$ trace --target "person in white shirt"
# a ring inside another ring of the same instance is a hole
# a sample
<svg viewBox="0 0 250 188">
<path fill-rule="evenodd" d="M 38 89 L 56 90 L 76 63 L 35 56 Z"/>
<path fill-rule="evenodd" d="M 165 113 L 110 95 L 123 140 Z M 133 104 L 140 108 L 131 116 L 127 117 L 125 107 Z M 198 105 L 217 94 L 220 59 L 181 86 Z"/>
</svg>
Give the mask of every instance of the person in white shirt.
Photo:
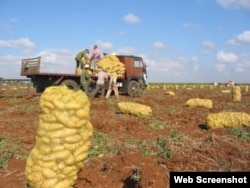
<svg viewBox="0 0 250 188">
<path fill-rule="evenodd" d="M 104 68 L 103 67 L 102 71 L 99 72 L 95 74 L 98 78 L 96 83 L 96 87 L 94 91 L 91 93 L 90 98 L 94 98 L 99 91 L 101 90 L 101 96 L 104 97 L 105 95 L 105 81 L 108 80 L 107 73 L 106 74 L 106 69 Z"/>
<path fill-rule="evenodd" d="M 107 99 L 109 98 L 112 91 L 114 91 L 114 93 L 117 99 L 118 97 L 119 99 L 119 94 L 117 84 L 117 73 L 114 71 L 111 75 L 109 83 L 109 88 L 106 94 L 105 98 Z"/>
</svg>

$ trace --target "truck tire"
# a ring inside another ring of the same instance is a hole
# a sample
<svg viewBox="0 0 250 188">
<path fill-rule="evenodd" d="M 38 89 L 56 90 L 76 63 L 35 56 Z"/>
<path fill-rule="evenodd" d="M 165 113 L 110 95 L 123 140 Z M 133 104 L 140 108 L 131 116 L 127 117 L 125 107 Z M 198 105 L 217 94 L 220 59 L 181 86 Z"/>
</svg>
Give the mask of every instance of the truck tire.
<svg viewBox="0 0 250 188">
<path fill-rule="evenodd" d="M 130 97 L 134 97 L 135 96 L 136 88 L 138 84 L 138 82 L 134 80 L 131 80 L 128 85 L 127 92 L 127 93 Z"/>
<path fill-rule="evenodd" d="M 68 88 L 76 91 L 80 89 L 78 85 L 74 80 L 68 79 L 63 81 L 62 81 L 60 85 L 64 85 L 68 87 Z"/>
</svg>

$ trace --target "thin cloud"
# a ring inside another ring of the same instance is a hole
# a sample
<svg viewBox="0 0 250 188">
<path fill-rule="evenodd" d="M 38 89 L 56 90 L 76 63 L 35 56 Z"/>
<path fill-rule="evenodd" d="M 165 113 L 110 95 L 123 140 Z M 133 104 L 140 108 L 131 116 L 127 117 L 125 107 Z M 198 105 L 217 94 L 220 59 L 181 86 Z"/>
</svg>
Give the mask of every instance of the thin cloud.
<svg viewBox="0 0 250 188">
<path fill-rule="evenodd" d="M 232 45 L 246 44 L 250 44 L 250 29 L 249 31 L 245 31 L 242 33 L 236 36 L 235 38 L 228 40 L 227 44 Z"/>
<path fill-rule="evenodd" d="M 14 23 L 18 22 L 18 19 L 16 18 L 11 18 L 10 21 L 10 23 Z"/>
<path fill-rule="evenodd" d="M 7 55 L 0 57 L 0 63 L 1 61 L 4 62 L 8 62 L 5 64 L 10 64 L 8 63 L 15 61 L 20 62 L 21 57 L 19 56 L 10 55 Z"/>
<path fill-rule="evenodd" d="M 235 72 L 245 72 L 246 70 L 246 68 L 244 64 L 243 63 L 239 63 L 238 65 L 237 63 L 237 66 L 235 70 Z"/>
<path fill-rule="evenodd" d="M 177 61 L 182 64 L 185 64 L 190 62 L 191 63 L 199 63 L 199 58 L 197 56 L 193 56 L 189 58 L 188 57 L 180 56 L 178 58 L 177 56 Z"/>
<path fill-rule="evenodd" d="M 135 15 L 131 13 L 128 14 L 124 16 L 124 20 L 129 23 L 132 23 L 133 24 L 141 22 L 141 20 Z"/>
<path fill-rule="evenodd" d="M 232 53 L 226 53 L 223 51 L 219 51 L 217 54 L 217 60 L 222 63 L 233 63 L 237 61 L 238 60 L 238 56 L 236 54 Z"/>
<path fill-rule="evenodd" d="M 205 55 L 210 55 L 211 53 L 211 52 L 207 50 L 204 50 L 200 52 L 200 54 Z"/>
<path fill-rule="evenodd" d="M 141 57 L 143 57 L 144 61 L 147 64 L 149 72 L 154 71 L 159 72 L 157 73 L 161 72 L 176 73 L 178 70 L 179 69 L 183 67 L 183 65 L 179 60 L 179 59 L 176 60 L 167 58 L 163 58 L 155 57 L 153 59 L 151 55 L 150 57 L 146 54 L 140 54 Z"/>
<path fill-rule="evenodd" d="M 243 73 L 247 70 L 244 68 L 236 68 L 235 72 L 238 72 Z"/>
<path fill-rule="evenodd" d="M 41 56 L 42 58 L 42 62 L 50 63 L 54 64 L 67 65 L 68 63 L 72 61 L 74 62 L 74 53 L 67 49 L 47 49 L 43 51 L 42 51 L 37 54 L 37 56 Z"/>
<path fill-rule="evenodd" d="M 216 2 L 220 5 L 225 8 L 237 8 L 235 9 L 241 8 L 245 8 L 250 9 L 250 1 L 248 0 L 216 0 Z"/>
<path fill-rule="evenodd" d="M 201 25 L 196 23 L 184 23 L 181 25 L 185 28 L 194 29 L 200 29 L 201 27 Z"/>
<path fill-rule="evenodd" d="M 12 18 L 6 23 L 0 23 L 0 29 L 8 34 L 13 34 L 14 33 L 13 29 L 15 25 L 18 21 L 16 18 Z"/>
<path fill-rule="evenodd" d="M 124 31 L 119 31 L 118 34 L 121 35 L 125 35 L 127 33 Z"/>
<path fill-rule="evenodd" d="M 73 73 L 75 68 L 75 63 L 74 59 L 75 53 L 72 52 L 67 49 L 47 49 L 45 50 L 40 52 L 35 56 L 41 56 L 42 58 L 42 63 L 40 69 L 41 72 L 60 73 Z"/>
<path fill-rule="evenodd" d="M 152 60 L 149 59 L 146 61 L 148 66 L 150 69 L 151 70 L 163 72 L 169 72 L 173 73 L 179 69 L 183 67 L 183 65 L 179 62 L 178 61 L 165 58 L 159 58 L 158 60 L 158 58 L 154 60 L 150 59 Z"/>
<path fill-rule="evenodd" d="M 166 46 L 161 42 L 158 41 L 153 43 L 153 47 L 157 49 L 164 49 Z"/>
<path fill-rule="evenodd" d="M 130 55 L 135 54 L 136 49 L 135 48 L 126 46 L 126 47 L 121 48 L 117 50 L 118 55 L 119 54 Z"/>
<path fill-rule="evenodd" d="M 39 54 L 37 55 L 42 57 L 44 62 L 51 63 L 56 63 L 58 61 L 58 57 L 57 54 L 50 51 L 42 51 L 38 53 Z"/>
<path fill-rule="evenodd" d="M 29 48 L 34 48 L 35 46 L 35 44 L 27 38 L 23 38 L 16 40 L 10 39 L 12 40 L 0 40 L 0 47 L 7 48 L 16 48 L 20 47 Z"/>
<path fill-rule="evenodd" d="M 203 41 L 201 45 L 208 48 L 212 48 L 211 49 L 215 47 L 215 45 L 210 41 Z"/>
<path fill-rule="evenodd" d="M 97 44 L 99 48 L 107 50 L 113 49 L 113 47 L 112 43 L 108 42 L 104 42 L 100 40 L 97 40 L 96 43 Z"/>
<path fill-rule="evenodd" d="M 216 70 L 219 72 L 223 72 L 226 68 L 227 67 L 223 64 L 217 64 L 216 66 Z"/>
<path fill-rule="evenodd" d="M 199 66 L 200 65 L 196 64 L 193 66 L 193 70 L 199 70 Z"/>
<path fill-rule="evenodd" d="M 199 62 L 199 58 L 196 56 L 192 56 L 190 59 L 191 62 L 194 63 L 198 63 Z"/>
<path fill-rule="evenodd" d="M 177 58 L 178 62 L 183 63 L 187 63 L 188 61 L 188 59 L 186 57 L 180 56 L 178 57 Z"/>
</svg>

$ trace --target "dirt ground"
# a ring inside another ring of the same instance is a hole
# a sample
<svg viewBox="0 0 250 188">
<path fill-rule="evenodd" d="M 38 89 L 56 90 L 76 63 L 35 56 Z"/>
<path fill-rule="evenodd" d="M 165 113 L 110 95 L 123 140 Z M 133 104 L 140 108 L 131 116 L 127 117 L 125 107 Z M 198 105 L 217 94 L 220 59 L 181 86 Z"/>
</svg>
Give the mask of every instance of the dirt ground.
<svg viewBox="0 0 250 188">
<path fill-rule="evenodd" d="M 111 155 L 104 155 L 88 158 L 79 174 L 76 181 L 75 188 L 154 188 L 162 188 L 169 187 L 169 172 L 173 171 L 178 172 L 188 171 L 192 172 L 231 171 L 240 171 L 245 172 L 250 171 L 250 141 L 245 140 L 236 136 L 231 133 L 229 128 L 217 129 L 207 129 L 205 123 L 206 116 L 210 113 L 215 113 L 223 111 L 233 111 L 250 113 L 250 91 L 246 91 L 242 88 L 242 97 L 240 102 L 233 102 L 231 93 L 223 92 L 223 90 L 230 90 L 230 88 L 222 87 L 211 88 L 207 86 L 203 88 L 197 86 L 191 87 L 169 87 L 157 86 L 146 91 L 145 96 L 138 98 L 131 98 L 127 96 L 122 96 L 117 100 L 113 95 L 107 100 L 100 98 L 95 98 L 91 100 L 91 122 L 95 130 L 107 134 L 120 143 L 124 143 L 128 140 L 147 141 L 152 142 L 156 140 L 160 137 L 166 137 L 172 134 L 172 138 L 166 144 L 171 155 L 168 157 L 162 157 L 153 154 L 149 155 L 143 155 L 137 147 L 127 146 L 125 145 L 116 152 Z M 0 138 L 8 137 L 20 140 L 22 145 L 20 153 L 27 156 L 34 146 L 39 117 L 39 101 L 40 95 L 30 88 L 20 92 L 16 91 L 0 97 Z M 21 159 L 10 158 L 7 170 L 0 169 L 0 185 L 9 188 L 25 188 L 27 183 L 24 173 L 26 159 Z M 120 113 L 116 103 L 121 101 L 129 101 L 151 106 L 153 113 L 152 117 L 144 118 Z M 213 109 L 201 107 L 189 107 L 185 105 L 186 101 L 191 98 L 198 98 L 211 99 L 213 102 Z M 163 129 L 153 129 L 148 126 L 158 123 L 168 125 Z M 175 96 L 167 95 L 166 91 L 173 91 Z M 174 138 L 173 129 L 175 132 L 176 137 L 181 136 L 180 140 Z M 139 177 L 136 181 L 132 178 Z M 28 106 L 35 106 L 29 109 Z M 250 129 L 246 129 L 249 133 Z"/>
</svg>

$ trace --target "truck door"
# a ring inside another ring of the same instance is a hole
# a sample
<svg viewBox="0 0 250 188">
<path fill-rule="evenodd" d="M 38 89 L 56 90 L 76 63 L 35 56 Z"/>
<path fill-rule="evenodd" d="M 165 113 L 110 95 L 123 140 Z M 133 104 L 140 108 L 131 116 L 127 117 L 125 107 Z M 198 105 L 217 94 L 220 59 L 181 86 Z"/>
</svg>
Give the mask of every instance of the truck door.
<svg viewBox="0 0 250 188">
<path fill-rule="evenodd" d="M 132 64 L 133 68 L 132 66 L 132 76 L 133 76 L 137 77 L 143 73 L 144 66 L 143 62 L 141 58 L 134 58 L 134 60 Z"/>
</svg>

